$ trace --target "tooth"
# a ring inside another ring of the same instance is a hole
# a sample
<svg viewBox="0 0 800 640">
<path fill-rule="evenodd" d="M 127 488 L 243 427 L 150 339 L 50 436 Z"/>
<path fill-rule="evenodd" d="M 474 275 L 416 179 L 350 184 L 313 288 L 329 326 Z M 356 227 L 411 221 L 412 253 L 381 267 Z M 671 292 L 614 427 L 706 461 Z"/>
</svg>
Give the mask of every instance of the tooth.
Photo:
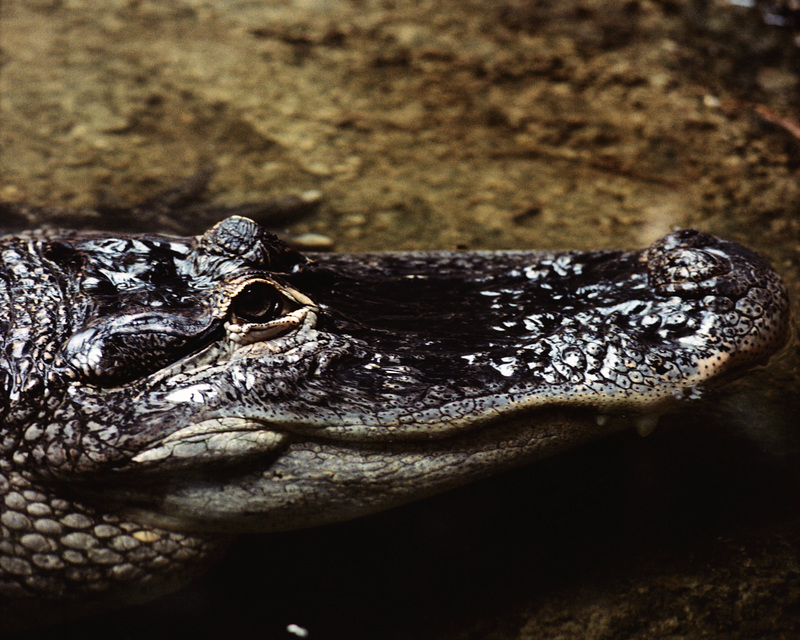
<svg viewBox="0 0 800 640">
<path fill-rule="evenodd" d="M 594 417 L 598 426 L 605 426 L 608 422 L 610 418 L 611 417 L 607 414 L 599 414 Z"/>
<path fill-rule="evenodd" d="M 648 414 L 637 417 L 635 421 L 635 427 L 640 436 L 646 436 L 653 432 L 657 425 L 659 417 L 657 414 Z"/>
</svg>

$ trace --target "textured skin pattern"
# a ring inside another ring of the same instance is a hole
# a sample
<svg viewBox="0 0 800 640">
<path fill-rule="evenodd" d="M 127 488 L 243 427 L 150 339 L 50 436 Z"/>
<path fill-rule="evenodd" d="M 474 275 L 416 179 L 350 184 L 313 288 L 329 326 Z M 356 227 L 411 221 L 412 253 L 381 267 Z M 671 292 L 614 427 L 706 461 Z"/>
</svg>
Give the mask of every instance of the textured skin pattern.
<svg viewBox="0 0 800 640">
<path fill-rule="evenodd" d="M 3 463 L 0 487 L 3 497 L 2 514 L 0 518 L 0 590 L 4 599 L 2 603 L 3 629 L 7 631 L 23 626 L 55 622 L 60 618 L 74 615 L 76 606 L 89 610 L 147 599 L 178 587 L 204 567 L 221 540 L 170 532 L 130 522 L 110 514 L 102 514 L 74 500 L 58 498 L 50 491 L 33 489 L 25 474 L 11 469 L 12 465 Z"/>
<path fill-rule="evenodd" d="M 694 231 L 676 232 L 640 252 L 382 254 L 304 258 L 247 218 L 228 218 L 198 239 L 43 231 L 0 239 L 0 591 L 6 628 L 46 601 L 73 612 L 148 597 L 173 588 L 196 573 L 231 532 L 276 530 L 339 520 L 398 504 L 608 434 L 620 426 L 597 426 L 593 413 L 662 412 L 721 375 L 763 361 L 785 342 L 789 303 L 779 278 L 763 260 L 743 247 Z"/>
<path fill-rule="evenodd" d="M 3 350 L 0 359 L 0 378 L 4 386 L 0 407 L 3 427 L 0 445 L 0 591 L 5 599 L 0 605 L 1 631 L 59 616 L 55 610 L 44 616 L 36 598 L 62 600 L 65 615 L 76 603 L 132 601 L 170 590 L 186 580 L 176 580 L 176 572 L 188 576 L 196 574 L 220 542 L 219 537 L 190 536 L 143 526 L 94 509 L 47 487 L 54 480 L 47 467 L 63 460 L 65 453 L 62 447 L 31 449 L 31 443 L 42 441 L 47 417 L 64 404 L 65 382 L 64 360 L 58 348 L 87 307 L 74 297 L 77 288 L 49 261 L 36 254 L 44 248 L 40 240 L 14 239 L 0 243 L 2 296 L 0 316 Z M 80 427 L 75 420 L 59 425 L 55 439 L 72 434 Z"/>
</svg>

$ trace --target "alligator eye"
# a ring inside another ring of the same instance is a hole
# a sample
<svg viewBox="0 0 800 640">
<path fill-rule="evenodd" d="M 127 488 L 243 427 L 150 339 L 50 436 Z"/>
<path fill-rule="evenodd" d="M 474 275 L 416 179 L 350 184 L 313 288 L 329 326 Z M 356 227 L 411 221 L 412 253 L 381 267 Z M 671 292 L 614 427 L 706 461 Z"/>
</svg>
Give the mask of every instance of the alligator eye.
<svg viewBox="0 0 800 640">
<path fill-rule="evenodd" d="M 271 285 L 265 282 L 254 282 L 244 287 L 232 301 L 231 308 L 234 315 L 240 319 L 249 322 L 267 322 L 279 316 L 283 312 L 287 299 Z"/>
</svg>

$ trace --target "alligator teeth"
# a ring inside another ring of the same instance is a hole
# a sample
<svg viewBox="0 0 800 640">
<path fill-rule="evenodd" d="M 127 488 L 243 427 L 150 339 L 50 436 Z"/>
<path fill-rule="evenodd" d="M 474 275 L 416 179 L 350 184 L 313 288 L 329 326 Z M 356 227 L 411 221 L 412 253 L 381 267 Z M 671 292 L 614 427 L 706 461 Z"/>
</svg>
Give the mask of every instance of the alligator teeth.
<svg viewBox="0 0 800 640">
<path fill-rule="evenodd" d="M 610 416 L 607 414 L 598 414 L 595 416 L 596 424 L 601 427 L 606 425 L 610 419 Z"/>
<path fill-rule="evenodd" d="M 657 425 L 659 417 L 657 414 L 648 414 L 637 417 L 635 420 L 635 428 L 639 435 L 644 437 L 652 433 L 655 429 Z"/>
</svg>

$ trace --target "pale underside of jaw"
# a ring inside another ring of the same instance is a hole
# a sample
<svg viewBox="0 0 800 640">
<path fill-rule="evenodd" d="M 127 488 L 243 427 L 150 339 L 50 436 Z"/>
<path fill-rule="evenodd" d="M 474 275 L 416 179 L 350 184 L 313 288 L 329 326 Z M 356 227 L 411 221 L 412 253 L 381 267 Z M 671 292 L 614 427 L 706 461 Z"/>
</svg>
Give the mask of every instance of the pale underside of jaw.
<svg viewBox="0 0 800 640">
<path fill-rule="evenodd" d="M 254 458 L 250 464 L 231 468 L 229 474 L 217 468 L 206 473 L 175 474 L 171 479 L 162 477 L 157 489 L 138 491 L 125 482 L 118 496 L 130 506 L 124 509 L 125 515 L 160 527 L 189 531 L 254 532 L 278 531 L 339 521 L 372 513 L 455 487 L 566 450 L 629 428 L 636 422 L 652 423 L 653 417 L 598 419 L 588 412 L 572 412 L 555 409 L 498 423 L 454 437 L 427 441 L 403 441 L 393 443 L 287 439 L 277 446 L 278 455 Z M 196 433 L 217 434 L 215 430 L 227 425 L 210 423 L 195 427 Z M 172 449 L 172 455 L 181 455 L 182 444 Z"/>
</svg>

